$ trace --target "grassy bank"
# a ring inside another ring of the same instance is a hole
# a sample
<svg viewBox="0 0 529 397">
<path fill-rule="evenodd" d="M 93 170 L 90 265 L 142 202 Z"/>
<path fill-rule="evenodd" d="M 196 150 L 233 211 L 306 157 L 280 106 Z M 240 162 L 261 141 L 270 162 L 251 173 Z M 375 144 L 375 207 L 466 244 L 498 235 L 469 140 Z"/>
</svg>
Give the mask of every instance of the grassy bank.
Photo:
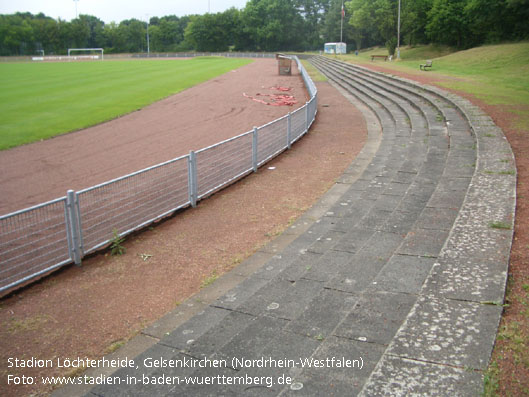
<svg viewBox="0 0 529 397">
<path fill-rule="evenodd" d="M 363 64 L 369 63 L 386 68 L 390 71 L 400 71 L 413 74 L 420 74 L 419 65 L 429 59 L 433 60 L 433 67 L 428 73 L 440 79 L 438 84 L 470 93 L 490 104 L 529 105 L 529 42 L 484 46 L 456 52 L 448 47 L 438 46 L 405 47 L 401 48 L 401 60 L 392 62 L 370 61 L 371 54 L 388 54 L 385 48 L 372 49 L 361 53 L 357 56 L 349 54 L 338 58 L 351 62 Z M 453 77 L 448 82 L 444 77 Z"/>
</svg>

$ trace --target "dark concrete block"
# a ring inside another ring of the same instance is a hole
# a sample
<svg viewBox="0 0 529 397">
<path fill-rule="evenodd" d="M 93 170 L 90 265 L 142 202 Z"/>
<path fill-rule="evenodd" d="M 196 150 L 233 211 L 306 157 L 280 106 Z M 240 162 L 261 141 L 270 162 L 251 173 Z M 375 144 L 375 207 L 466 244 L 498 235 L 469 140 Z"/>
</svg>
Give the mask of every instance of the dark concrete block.
<svg viewBox="0 0 529 397">
<path fill-rule="evenodd" d="M 341 237 L 334 247 L 334 250 L 339 251 L 344 251 L 354 253 L 360 250 L 369 240 L 373 235 L 375 231 L 369 228 L 357 228 L 350 230 L 343 235 Z M 377 211 L 376 214 L 380 216 L 380 212 Z"/>
<path fill-rule="evenodd" d="M 402 245 L 397 252 L 398 254 L 420 256 L 437 257 L 447 238 L 450 231 L 442 230 L 420 229 L 413 229 L 408 234 Z"/>
<path fill-rule="evenodd" d="M 458 210 L 461 206 L 463 202 L 466 195 L 466 191 L 436 190 L 432 195 L 427 205 L 428 207 L 449 208 L 456 209 Z"/>
<path fill-rule="evenodd" d="M 396 175 L 393 179 L 392 181 L 396 183 L 411 184 L 414 180 L 417 175 L 417 172 L 413 171 L 409 172 L 410 171 L 399 170 Z"/>
<path fill-rule="evenodd" d="M 158 343 L 177 349 L 187 349 L 189 340 L 195 340 L 219 324 L 224 318 L 230 314 L 230 311 L 221 308 L 211 307 L 207 307 L 204 311 L 191 318 L 190 320 L 183 324 L 168 335 L 167 335 Z"/>
<path fill-rule="evenodd" d="M 404 196 L 411 185 L 410 183 L 391 182 L 386 188 L 384 191 L 384 195 L 389 195 Z"/>
<path fill-rule="evenodd" d="M 384 224 L 380 229 L 381 231 L 393 233 L 402 235 L 406 235 L 411 229 L 415 223 L 419 215 L 421 208 L 414 208 L 414 212 L 406 211 L 394 211 L 389 217 Z"/>
<path fill-rule="evenodd" d="M 450 230 L 459 212 L 458 210 L 450 208 L 434 208 L 426 207 L 422 212 L 420 216 L 415 225 L 415 227 L 423 229 Z"/>
<path fill-rule="evenodd" d="M 471 177 L 449 177 L 445 176 L 440 179 L 438 186 L 438 190 L 453 191 L 462 191 L 466 192 L 471 181 Z"/>
<path fill-rule="evenodd" d="M 341 218 L 337 218 L 335 225 L 333 226 L 333 230 L 344 232 L 347 232 L 355 228 L 357 224 L 358 224 L 365 214 L 366 213 L 360 210 L 358 210 L 346 217 Z M 366 210 L 370 210 L 367 207 Z"/>
<path fill-rule="evenodd" d="M 419 294 L 423 285 L 435 262 L 435 259 L 415 256 L 403 255 L 394 255 L 375 278 L 373 288 L 390 292 L 399 292 L 413 294 Z"/>
<path fill-rule="evenodd" d="M 328 250 L 334 247 L 340 239 L 344 236 L 343 232 L 333 230 L 326 233 L 320 237 L 316 238 L 318 239 L 308 247 L 308 251 L 313 253 L 322 254 Z"/>
<path fill-rule="evenodd" d="M 239 307 L 238 310 L 255 315 L 260 315 L 265 313 L 270 316 L 286 319 L 292 319 L 298 316 L 305 308 L 305 307 L 323 287 L 323 283 L 317 281 L 301 279 L 294 283 L 281 279 L 269 285 L 265 290 L 260 290 L 244 304 Z"/>
<path fill-rule="evenodd" d="M 277 275 L 282 279 L 287 280 L 291 282 L 296 282 L 306 274 L 307 270 L 311 268 L 320 262 L 323 255 L 310 252 L 301 255 L 290 265 L 286 268 L 280 273 Z"/>
<path fill-rule="evenodd" d="M 379 230 L 382 226 L 387 220 L 390 216 L 392 212 L 390 211 L 386 211 L 373 208 L 366 214 L 358 224 L 358 227 L 361 228 L 375 230 Z"/>
<path fill-rule="evenodd" d="M 252 274 L 251 278 L 260 279 L 270 280 L 278 276 L 278 275 L 301 255 L 301 253 L 295 253 L 283 254 L 282 252 L 278 252 L 278 253 L 274 255 L 259 269 Z"/>
<path fill-rule="evenodd" d="M 220 349 L 239 333 L 257 319 L 255 317 L 244 313 L 230 311 L 228 315 L 223 318 L 216 326 L 205 333 L 195 338 L 193 334 L 190 340 L 187 341 L 187 345 L 185 349 L 185 353 L 197 358 L 209 357 Z"/>
<path fill-rule="evenodd" d="M 306 264 L 305 270 L 301 276 L 301 278 L 318 281 L 328 281 L 335 275 L 348 265 L 352 258 L 352 254 L 348 252 L 344 252 L 331 250 L 320 256 L 318 261 L 315 263 Z"/>
<path fill-rule="evenodd" d="M 249 298 L 245 300 L 242 304 L 238 306 L 237 310 L 241 312 L 258 316 L 266 312 L 269 305 L 273 303 L 277 305 L 280 298 L 287 293 L 288 289 L 292 286 L 291 282 L 278 276 L 256 292 Z"/>
<path fill-rule="evenodd" d="M 389 344 L 404 321 L 416 300 L 415 296 L 407 294 L 393 293 L 381 291 L 371 291 L 364 293 L 356 303 L 354 308 L 335 331 L 333 335 L 367 342 L 371 342 L 385 345 Z"/>
<path fill-rule="evenodd" d="M 290 331 L 310 337 L 320 338 L 322 339 L 328 337 L 337 325 L 347 314 L 352 308 L 358 297 L 347 293 L 334 290 L 324 289 L 310 302 L 305 311 L 302 312 L 300 316 L 292 320 L 286 329 Z"/>
<path fill-rule="evenodd" d="M 378 210 L 391 211 L 392 211 L 397 208 L 397 207 L 400 203 L 402 199 L 402 197 L 397 195 L 389 195 L 383 194 L 379 196 L 374 205 L 374 208 Z"/>
<path fill-rule="evenodd" d="M 238 359 L 246 358 L 251 359 L 258 359 L 265 348 L 290 322 L 286 320 L 267 316 L 261 316 L 251 323 L 234 337 L 216 353 L 216 357 L 223 357 L 228 361 L 231 367 L 238 370 L 242 367 Z"/>
<path fill-rule="evenodd" d="M 353 396 L 359 393 L 384 352 L 385 347 L 377 344 L 360 342 L 342 338 L 330 337 L 324 341 L 319 349 L 313 356 L 313 362 L 320 364 L 319 367 L 304 368 L 300 375 L 296 376 L 293 385 L 284 389 L 284 394 L 290 396 Z"/>
<path fill-rule="evenodd" d="M 399 205 L 396 210 L 397 211 L 412 213 L 416 213 L 418 218 L 418 215 L 425 207 L 429 200 L 431 196 L 425 192 L 421 195 L 406 195 Z"/>
</svg>

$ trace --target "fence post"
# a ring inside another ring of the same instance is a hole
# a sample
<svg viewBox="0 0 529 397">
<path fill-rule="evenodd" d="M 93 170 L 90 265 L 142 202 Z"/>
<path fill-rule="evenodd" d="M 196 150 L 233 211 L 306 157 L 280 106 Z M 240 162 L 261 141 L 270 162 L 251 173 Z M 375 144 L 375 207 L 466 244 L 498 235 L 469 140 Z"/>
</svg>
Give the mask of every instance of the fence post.
<svg viewBox="0 0 529 397">
<path fill-rule="evenodd" d="M 253 171 L 257 173 L 258 167 L 258 131 L 257 127 L 253 127 L 252 144 L 252 159 Z"/>
<path fill-rule="evenodd" d="M 288 112 L 287 119 L 287 148 L 290 149 L 291 147 L 292 138 L 291 135 L 291 112 Z"/>
<path fill-rule="evenodd" d="M 68 236 L 70 243 L 70 256 L 73 260 L 76 265 L 80 265 L 81 263 L 80 237 L 78 208 L 76 204 L 77 198 L 76 193 L 72 190 L 68 190 L 66 200 L 67 217 L 69 236 Z"/>
<path fill-rule="evenodd" d="M 309 102 L 306 102 L 305 107 L 306 125 L 305 132 L 308 132 L 309 126 L 309 116 L 310 118 L 309 109 Z"/>
<path fill-rule="evenodd" d="M 193 209 L 197 204 L 197 174 L 196 159 L 196 155 L 194 151 L 190 151 L 188 159 L 188 184 L 189 200 Z"/>
</svg>

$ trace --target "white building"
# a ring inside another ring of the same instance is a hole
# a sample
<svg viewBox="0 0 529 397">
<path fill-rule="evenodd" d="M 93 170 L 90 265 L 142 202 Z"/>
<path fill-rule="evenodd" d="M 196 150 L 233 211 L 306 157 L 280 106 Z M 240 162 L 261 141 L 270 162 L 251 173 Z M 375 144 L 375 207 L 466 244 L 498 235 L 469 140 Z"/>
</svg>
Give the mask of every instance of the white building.
<svg viewBox="0 0 529 397">
<path fill-rule="evenodd" d="M 346 43 L 340 42 L 328 42 L 330 43 L 325 43 L 324 48 L 324 52 L 327 54 L 346 54 Z"/>
</svg>

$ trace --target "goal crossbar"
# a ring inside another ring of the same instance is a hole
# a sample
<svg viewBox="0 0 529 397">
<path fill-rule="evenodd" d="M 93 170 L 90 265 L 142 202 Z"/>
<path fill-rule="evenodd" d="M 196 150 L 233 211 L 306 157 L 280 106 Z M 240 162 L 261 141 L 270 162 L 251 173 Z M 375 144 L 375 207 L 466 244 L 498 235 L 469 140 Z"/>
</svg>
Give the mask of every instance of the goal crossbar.
<svg viewBox="0 0 529 397">
<path fill-rule="evenodd" d="M 69 48 L 68 51 L 68 57 L 72 56 L 71 55 L 71 52 L 88 51 L 100 51 L 101 53 L 101 60 L 105 59 L 104 58 L 104 49 L 102 48 Z"/>
</svg>

